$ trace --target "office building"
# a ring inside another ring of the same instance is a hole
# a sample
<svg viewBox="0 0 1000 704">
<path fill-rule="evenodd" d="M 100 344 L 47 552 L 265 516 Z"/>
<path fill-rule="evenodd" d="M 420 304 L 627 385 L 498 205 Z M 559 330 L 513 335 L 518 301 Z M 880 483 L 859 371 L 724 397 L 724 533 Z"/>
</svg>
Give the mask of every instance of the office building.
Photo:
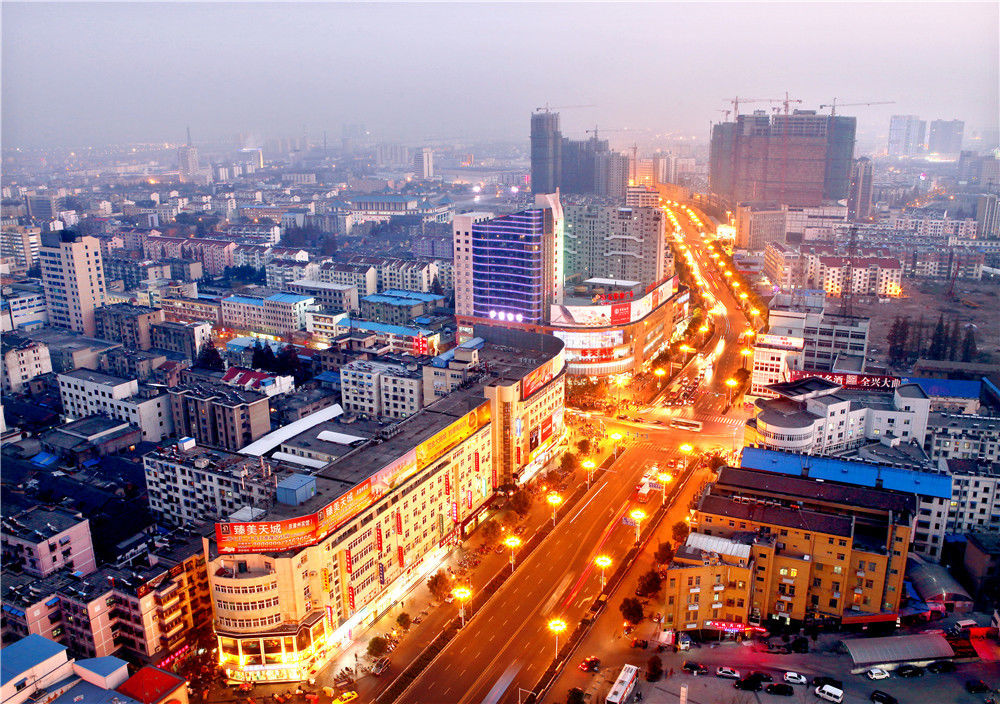
<svg viewBox="0 0 1000 704">
<path fill-rule="evenodd" d="M 914 115 L 893 115 L 890 120 L 887 151 L 890 157 L 908 157 L 918 155 L 924 151 L 925 141 L 926 123 Z"/>
<path fill-rule="evenodd" d="M 456 315 L 465 316 L 473 316 L 473 277 L 472 250 L 472 224 L 486 222 L 494 217 L 494 213 L 486 212 L 470 212 L 455 215 L 452 222 L 453 240 L 455 307 Z"/>
<path fill-rule="evenodd" d="M 981 239 L 1000 240 L 1000 197 L 996 194 L 984 194 L 977 197 L 976 214 L 977 237 Z"/>
<path fill-rule="evenodd" d="M 134 305 L 127 303 L 116 303 L 98 308 L 95 312 L 95 334 L 98 338 L 120 342 L 126 350 L 149 350 L 152 346 L 152 325 L 164 322 L 165 315 L 162 309 Z"/>
<path fill-rule="evenodd" d="M 269 462 L 256 458 L 208 448 L 198 445 L 192 437 L 182 437 L 173 445 L 155 450 L 142 457 L 150 508 L 159 521 L 178 526 L 196 526 L 208 521 L 225 519 L 244 507 L 266 510 L 275 503 L 277 477 Z"/>
<path fill-rule="evenodd" d="M 803 369 L 824 371 L 830 370 L 838 356 L 842 359 L 853 357 L 867 358 L 870 319 L 826 312 L 825 292 L 808 289 L 804 289 L 789 293 L 776 294 L 769 303 L 769 333 L 773 335 L 803 339 Z"/>
<path fill-rule="evenodd" d="M 927 148 L 929 153 L 945 155 L 959 155 L 961 151 L 964 133 L 964 122 L 960 120 L 935 120 L 930 123 Z"/>
<path fill-rule="evenodd" d="M 62 201 L 61 197 L 47 193 L 25 195 L 25 203 L 27 215 L 31 218 L 37 220 L 52 221 L 62 209 L 61 205 Z"/>
<path fill-rule="evenodd" d="M 105 280 L 99 241 L 94 237 L 78 235 L 69 231 L 57 231 L 43 234 L 42 247 L 39 252 L 43 283 L 49 315 L 49 323 L 57 327 L 64 327 L 88 336 L 95 336 L 95 310 L 107 303 Z"/>
<path fill-rule="evenodd" d="M 857 220 L 864 221 L 870 220 L 872 211 L 873 183 L 873 170 L 872 161 L 865 156 L 855 160 L 852 168 L 848 201 L 848 218 L 853 221 Z"/>
<path fill-rule="evenodd" d="M 171 415 L 170 397 L 161 388 L 141 386 L 137 380 L 117 377 L 88 369 L 77 369 L 57 375 L 64 415 L 73 418 L 80 418 L 97 413 L 128 422 L 141 429 L 143 440 L 156 443 L 173 433 L 174 425 Z"/>
<path fill-rule="evenodd" d="M 414 165 L 415 178 L 419 180 L 429 180 L 434 178 L 434 157 L 433 150 L 429 147 L 422 147 L 415 150 Z"/>
<path fill-rule="evenodd" d="M 798 337 L 781 336 L 770 334 L 759 334 L 755 337 L 752 351 L 751 384 L 747 395 L 748 399 L 757 398 L 776 398 L 777 394 L 769 388 L 773 384 L 790 381 L 791 371 L 802 369 L 804 340 Z"/>
<path fill-rule="evenodd" d="M 583 279 L 600 278 L 641 282 L 646 287 L 658 284 L 668 273 L 665 269 L 665 217 L 661 209 L 650 207 L 621 207 L 593 204 L 569 204 L 564 207 L 565 222 L 564 227 L 565 276 L 580 274 Z"/>
<path fill-rule="evenodd" d="M 20 267 L 26 270 L 33 268 L 38 264 L 41 241 L 41 229 L 36 227 L 9 227 L 0 232 L 0 257 L 12 259 Z"/>
<path fill-rule="evenodd" d="M 733 204 L 749 201 L 772 202 L 781 205 L 817 206 L 824 202 L 847 199 L 855 139 L 856 119 L 852 117 L 819 115 L 815 111 L 796 110 L 791 114 L 776 114 L 770 117 L 763 111 L 757 111 L 752 115 L 738 115 L 736 121 L 713 125 L 710 149 L 710 187 L 712 192 Z"/>
<path fill-rule="evenodd" d="M 4 393 L 20 394 L 24 391 L 27 384 L 33 378 L 52 371 L 52 365 L 48 346 L 44 343 L 27 339 L 11 333 L 2 335 L 0 346 L 3 360 L 2 381 L 2 389 Z"/>
<path fill-rule="evenodd" d="M 346 411 L 377 418 L 406 418 L 423 408 L 423 384 L 421 372 L 399 364 L 357 360 L 340 368 L 342 406 Z"/>
<path fill-rule="evenodd" d="M 846 223 L 848 218 L 848 207 L 834 203 L 827 203 L 819 206 L 789 206 L 786 210 L 785 229 L 786 241 L 790 243 L 806 242 L 819 239 L 823 240 L 832 238 L 835 231 Z"/>
<path fill-rule="evenodd" d="M 311 476 L 314 493 L 284 492 L 265 514 L 219 522 L 208 550 L 220 665 L 229 677 L 240 680 L 301 681 L 351 648 L 356 632 L 396 605 L 400 596 L 434 572 L 456 542 L 467 536 L 483 521 L 495 489 L 507 482 L 526 479 L 553 458 L 552 451 L 563 433 L 563 380 L 562 344 L 550 336 L 476 325 L 474 331 L 481 361 L 495 373 L 425 407 L 386 432 L 376 426 L 373 438 L 353 424 L 338 423 L 335 430 L 320 429 L 331 416 L 299 420 L 300 436 L 307 444 L 340 449 Z M 282 657 L 261 666 L 251 665 L 245 658 L 268 642 L 279 642 Z M 292 439 L 267 436 L 243 451 L 254 457 L 281 447 L 291 450 Z"/>
<path fill-rule="evenodd" d="M 771 203 L 741 203 L 736 209 L 736 248 L 752 251 L 762 251 L 771 243 L 784 243 L 786 239 L 786 219 L 787 207 Z"/>
<path fill-rule="evenodd" d="M 533 194 L 546 194 L 556 192 L 561 183 L 562 145 L 562 137 L 559 125 L 559 114 L 547 111 L 531 114 L 530 146 L 531 170 L 531 186 Z"/>
<path fill-rule="evenodd" d="M 91 574 L 97 567 L 91 537 L 89 520 L 79 513 L 63 507 L 34 506 L 3 519 L 0 532 L 5 570 L 15 567 L 27 575 L 42 578 L 63 569 L 79 572 L 83 576 Z"/>
<path fill-rule="evenodd" d="M 563 213 L 557 195 L 537 195 L 534 208 L 472 224 L 472 289 L 473 315 L 481 319 L 506 321 L 528 324 L 542 324 L 548 319 L 550 306 L 562 299 L 563 269 L 562 253 L 563 243 Z"/>
<path fill-rule="evenodd" d="M 727 609 L 739 608 L 719 600 L 720 592 L 724 598 L 744 599 L 747 622 L 756 626 L 766 622 L 800 625 L 810 621 L 834 617 L 843 625 L 895 620 L 898 615 L 917 502 L 914 495 L 877 488 L 838 485 L 808 477 L 796 477 L 754 469 L 723 467 L 715 483 L 709 486 L 699 500 L 691 525 L 693 534 L 706 536 L 688 541 L 682 554 L 697 571 L 698 565 L 690 548 L 709 554 L 716 541 L 725 548 L 737 585 L 729 585 L 725 569 L 715 569 L 707 583 L 687 585 L 684 566 L 677 569 L 676 597 L 682 629 L 706 628 L 705 621 L 695 622 L 686 615 L 694 612 L 718 621 Z M 670 569 L 667 581 L 668 596 L 675 570 Z"/>
<path fill-rule="evenodd" d="M 238 451 L 270 430 L 270 409 L 268 397 L 258 393 L 215 384 L 199 383 L 168 388 L 174 428 L 178 437 L 192 437 L 198 444 L 225 449 L 233 452 Z"/>
<path fill-rule="evenodd" d="M 212 324 L 207 322 L 185 322 L 162 321 L 151 323 L 150 328 L 152 347 L 158 350 L 165 350 L 181 354 L 192 362 L 197 360 L 199 355 L 204 347 L 212 344 Z"/>
</svg>

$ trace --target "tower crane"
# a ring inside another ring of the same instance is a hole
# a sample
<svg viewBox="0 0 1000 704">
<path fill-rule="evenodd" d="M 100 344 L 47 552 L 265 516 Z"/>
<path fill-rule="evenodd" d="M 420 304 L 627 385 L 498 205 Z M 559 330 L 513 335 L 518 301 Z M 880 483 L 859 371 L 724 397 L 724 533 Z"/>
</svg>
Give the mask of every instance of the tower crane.
<svg viewBox="0 0 1000 704">
<path fill-rule="evenodd" d="M 606 133 L 609 132 L 613 132 L 630 131 L 630 128 L 603 128 L 599 130 Z M 598 136 L 599 129 L 596 124 L 593 129 L 584 130 L 586 134 L 593 134 L 596 139 Z"/>
<path fill-rule="evenodd" d="M 732 113 L 737 119 L 739 115 L 739 105 L 741 104 L 766 102 L 767 103 L 780 102 L 780 100 L 765 98 L 742 98 L 738 97 L 724 101 L 731 103 L 733 106 Z"/>
<path fill-rule="evenodd" d="M 876 101 L 872 102 L 861 102 L 844 104 L 840 104 L 840 107 L 865 106 L 894 104 L 896 101 Z M 823 109 L 827 107 L 831 107 L 831 116 L 835 116 L 838 105 L 837 102 L 837 98 L 833 98 L 831 104 L 821 104 L 818 108 Z"/>
</svg>

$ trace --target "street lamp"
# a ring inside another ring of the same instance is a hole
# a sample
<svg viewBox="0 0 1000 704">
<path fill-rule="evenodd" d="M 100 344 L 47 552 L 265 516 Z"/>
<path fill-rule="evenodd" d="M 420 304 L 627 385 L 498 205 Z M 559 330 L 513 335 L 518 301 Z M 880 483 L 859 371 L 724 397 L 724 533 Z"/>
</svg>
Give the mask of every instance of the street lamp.
<svg viewBox="0 0 1000 704">
<path fill-rule="evenodd" d="M 460 613 L 462 628 L 465 624 L 465 602 L 471 595 L 471 590 L 466 587 L 458 587 L 452 590 L 453 596 L 460 602 Z"/>
<path fill-rule="evenodd" d="M 665 505 L 665 494 L 666 484 L 670 483 L 673 479 L 672 475 L 668 473 L 661 473 L 663 472 L 657 474 L 657 479 L 660 485 L 661 493 L 661 506 Z"/>
<path fill-rule="evenodd" d="M 646 518 L 646 513 L 640 509 L 635 509 L 629 514 L 635 523 L 636 533 L 635 543 L 638 544 L 640 540 L 640 529 L 641 521 Z"/>
<path fill-rule="evenodd" d="M 618 432 L 610 434 L 610 438 L 614 443 L 614 455 L 615 461 L 617 458 L 618 448 L 618 444 L 623 438 L 622 434 Z"/>
<path fill-rule="evenodd" d="M 601 555 L 595 558 L 595 563 L 601 570 L 601 590 L 604 591 L 606 585 L 605 578 L 605 571 L 612 563 L 611 558 L 605 555 Z"/>
<path fill-rule="evenodd" d="M 743 368 L 746 369 L 747 365 L 748 357 L 752 355 L 753 351 L 749 348 L 744 348 L 740 350 L 743 357 Z"/>
<path fill-rule="evenodd" d="M 522 540 L 518 537 L 514 535 L 510 535 L 504 540 L 504 544 L 510 549 L 510 560 L 511 572 L 513 573 L 515 564 L 514 551 L 522 545 Z"/>
<path fill-rule="evenodd" d="M 588 459 L 582 463 L 582 467 L 587 470 L 588 474 L 588 489 L 591 484 L 594 470 L 596 466 L 595 461 Z"/>
<path fill-rule="evenodd" d="M 733 378 L 729 378 L 724 382 L 728 388 L 727 393 L 727 404 L 732 404 L 732 389 L 736 386 L 738 382 Z"/>
<path fill-rule="evenodd" d="M 559 654 L 559 634 L 565 631 L 567 627 L 566 621 L 557 618 L 555 619 L 551 619 L 548 623 L 548 629 L 555 634 L 555 659 L 558 660 Z"/>
<path fill-rule="evenodd" d="M 558 493 L 550 493 L 546 499 L 547 503 L 552 507 L 552 513 L 553 529 L 556 524 L 556 515 L 558 506 L 563 502 L 563 498 Z"/>
</svg>

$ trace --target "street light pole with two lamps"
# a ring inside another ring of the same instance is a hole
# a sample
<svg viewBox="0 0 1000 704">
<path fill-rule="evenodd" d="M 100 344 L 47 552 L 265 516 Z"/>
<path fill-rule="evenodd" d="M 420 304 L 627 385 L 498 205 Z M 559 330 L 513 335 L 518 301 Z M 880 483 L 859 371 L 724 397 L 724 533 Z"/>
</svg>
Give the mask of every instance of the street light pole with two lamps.
<svg viewBox="0 0 1000 704">
<path fill-rule="evenodd" d="M 601 590 L 604 591 L 606 585 L 605 576 L 605 571 L 612 563 L 611 558 L 605 555 L 601 555 L 595 558 L 595 563 L 601 570 Z"/>
<path fill-rule="evenodd" d="M 558 660 L 559 654 L 559 634 L 565 631 L 567 627 L 567 623 L 561 619 L 556 618 L 550 620 L 548 623 L 548 627 L 551 632 L 555 634 L 555 659 Z"/>
<path fill-rule="evenodd" d="M 471 590 L 466 587 L 456 587 L 452 592 L 453 596 L 460 602 L 460 615 L 462 628 L 465 624 L 465 603 L 471 596 Z"/>
<path fill-rule="evenodd" d="M 518 537 L 514 535 L 510 535 L 504 540 L 504 544 L 510 549 L 510 563 L 511 571 L 513 574 L 515 563 L 515 552 L 516 548 L 520 547 L 523 541 Z"/>
<path fill-rule="evenodd" d="M 547 503 L 552 507 L 552 515 L 553 529 L 556 525 L 557 508 L 563 502 L 563 498 L 558 493 L 550 493 L 546 499 Z"/>
</svg>

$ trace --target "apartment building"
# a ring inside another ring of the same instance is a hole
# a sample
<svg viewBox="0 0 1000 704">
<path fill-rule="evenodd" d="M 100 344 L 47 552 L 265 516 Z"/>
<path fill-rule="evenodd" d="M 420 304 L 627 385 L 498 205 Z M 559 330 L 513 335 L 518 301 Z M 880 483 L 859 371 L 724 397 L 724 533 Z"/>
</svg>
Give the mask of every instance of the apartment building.
<svg viewBox="0 0 1000 704">
<path fill-rule="evenodd" d="M 789 293 L 776 294 L 769 303 L 769 334 L 803 339 L 803 368 L 824 371 L 831 370 L 838 355 L 854 357 L 867 358 L 870 319 L 854 316 L 845 316 L 826 311 L 826 292 L 806 289 Z"/>
<path fill-rule="evenodd" d="M 38 264 L 41 244 L 41 229 L 36 227 L 4 227 L 0 234 L 0 257 L 12 259 L 21 268 L 27 270 L 32 268 Z"/>
<path fill-rule="evenodd" d="M 455 304 L 456 315 L 465 316 L 473 316 L 473 297 L 472 234 L 472 224 L 483 223 L 492 219 L 495 215 L 490 212 L 471 212 L 463 214 L 456 214 L 452 220 L 453 238 L 453 257 Z"/>
<path fill-rule="evenodd" d="M 405 418 L 423 408 L 423 390 L 422 375 L 416 368 L 410 369 L 403 365 L 372 361 L 357 360 L 342 367 L 340 372 L 342 405 L 345 411 L 368 415 L 374 417 Z"/>
<path fill-rule="evenodd" d="M 947 413 L 930 413 L 927 422 L 928 434 L 923 447 L 932 460 L 970 459 L 985 462 L 1000 462 L 1000 417 Z"/>
<path fill-rule="evenodd" d="M 898 259 L 883 257 L 854 257 L 820 256 L 810 258 L 807 279 L 823 289 L 829 296 L 840 297 L 846 294 L 858 294 L 875 296 L 881 298 L 897 297 L 901 294 L 902 268 Z"/>
<path fill-rule="evenodd" d="M 366 319 L 392 324 L 403 325 L 418 317 L 430 314 L 444 303 L 443 296 L 428 293 L 395 289 L 389 289 L 377 294 L 366 296 L 360 300 L 361 316 Z"/>
<path fill-rule="evenodd" d="M 374 335 L 378 347 L 388 347 L 389 352 L 415 355 L 436 354 L 441 344 L 441 332 L 413 326 L 395 325 L 352 318 L 340 313 L 332 314 L 312 311 L 306 314 L 306 328 L 309 332 L 331 340 L 341 335 Z"/>
<path fill-rule="evenodd" d="M 586 204 L 565 204 L 564 209 L 564 227 L 565 275 L 580 274 L 584 280 L 596 277 L 616 280 L 637 281 L 648 287 L 660 283 L 667 274 L 665 267 L 665 214 L 657 207 L 624 208 L 608 205 Z"/>
<path fill-rule="evenodd" d="M 210 545 L 210 567 L 221 666 L 233 679 L 299 681 L 345 651 L 352 643 L 352 635 L 398 603 L 398 597 L 438 568 L 456 540 L 469 534 L 482 520 L 495 488 L 545 466 L 562 432 L 564 371 L 561 342 L 548 336 L 476 326 L 480 355 L 498 374 L 441 399 L 370 440 L 344 426 L 329 437 L 343 443 L 355 443 L 351 451 L 314 473 L 315 494 L 303 499 L 289 492 L 258 520 L 217 522 L 215 540 Z M 253 455 L 272 451 L 285 436 L 262 439 L 244 451 Z M 263 654 L 261 666 L 247 667 L 247 655 Z M 302 418 L 302 432 L 316 432 L 317 425 Z"/>
<path fill-rule="evenodd" d="M 429 403 L 436 399 L 446 396 L 485 370 L 480 364 L 479 347 L 475 339 L 463 343 L 433 358 L 430 363 L 422 366 L 423 398 Z"/>
<path fill-rule="evenodd" d="M 797 247 L 780 242 L 768 242 L 765 247 L 763 272 L 773 285 L 786 292 L 806 287 L 808 263 L 808 256 L 801 253 Z"/>
<path fill-rule="evenodd" d="M 259 328 L 252 328 L 279 335 L 306 329 L 306 315 L 308 308 L 314 304 L 314 299 L 308 296 L 291 293 L 277 293 L 263 299 L 263 325 Z"/>
<path fill-rule="evenodd" d="M 333 262 L 328 262 L 320 265 L 318 276 L 307 277 L 313 279 L 317 278 L 323 282 L 342 284 L 355 287 L 359 296 L 367 296 L 378 292 L 378 268 L 369 264 L 360 264 Z"/>
<path fill-rule="evenodd" d="M 760 334 L 755 337 L 752 352 L 751 383 L 748 396 L 755 398 L 776 398 L 777 394 L 769 388 L 771 385 L 789 381 L 791 371 L 802 369 L 804 341 L 801 337 L 792 337 L 769 334 Z"/>
<path fill-rule="evenodd" d="M 286 284 L 285 288 L 287 292 L 298 294 L 312 298 L 315 304 L 328 311 L 341 311 L 355 313 L 359 311 L 359 299 L 356 287 L 345 284 L 332 283 L 313 280 L 300 280 Z"/>
<path fill-rule="evenodd" d="M 709 601 L 713 618 L 721 618 L 727 609 L 738 608 L 719 601 L 716 585 L 723 584 L 723 598 L 740 599 L 739 581 L 747 582 L 746 621 L 756 625 L 770 621 L 801 624 L 830 617 L 845 625 L 894 620 L 898 614 L 911 535 L 911 525 L 918 506 L 914 495 L 881 489 L 849 486 L 750 469 L 723 467 L 716 482 L 701 495 L 691 524 L 693 532 L 747 545 L 749 574 L 736 573 L 735 593 L 726 597 L 729 582 L 722 583 L 723 574 L 705 586 L 705 595 L 684 584 L 686 611 L 691 611 L 692 595 L 701 613 L 702 602 Z M 684 628 L 692 622 L 685 617 Z"/>
<path fill-rule="evenodd" d="M 179 437 L 192 437 L 199 444 L 226 449 L 235 452 L 270 431 L 270 409 L 268 397 L 258 393 L 216 384 L 199 383 L 168 388 L 173 424 Z"/>
<path fill-rule="evenodd" d="M 290 283 L 302 280 L 312 280 L 316 278 L 319 272 L 319 263 L 309 261 L 300 261 L 293 259 L 281 259 L 275 258 L 267 262 L 265 266 L 266 278 L 266 283 L 268 287 L 284 291 Z"/>
<path fill-rule="evenodd" d="M 184 296 L 162 296 L 158 304 L 164 311 L 167 321 L 192 322 L 206 321 L 215 325 L 222 325 L 222 310 L 221 301 L 199 298 L 192 298 Z"/>
<path fill-rule="evenodd" d="M 135 379 L 126 379 L 87 369 L 77 369 L 57 375 L 64 414 L 73 418 L 79 418 L 95 414 L 100 414 L 128 422 L 140 428 L 143 440 L 157 442 L 173 434 L 174 426 L 169 395 L 161 389 L 142 385 Z"/>
<path fill-rule="evenodd" d="M 377 273 L 377 283 L 378 291 L 383 292 L 390 290 L 403 290 L 424 293 L 431 293 L 435 281 L 439 278 L 437 260 L 429 259 L 404 259 L 368 256 L 354 256 L 348 261 L 353 264 L 375 266 Z"/>
<path fill-rule="evenodd" d="M 82 236 L 66 231 L 57 231 L 44 234 L 39 254 L 43 285 L 48 308 L 49 323 L 91 336 L 96 334 L 94 311 L 108 301 L 99 241 L 94 237 Z"/>
<path fill-rule="evenodd" d="M 25 574 L 41 578 L 63 569 L 68 569 L 87 575 L 97 570 L 90 530 L 89 520 L 80 513 L 61 507 L 34 506 L 3 519 L 0 534 L 5 568 L 17 567 Z"/>
<path fill-rule="evenodd" d="M 3 334 L 0 340 L 0 351 L 3 359 L 2 380 L 2 389 L 4 393 L 20 394 L 24 391 L 28 382 L 35 377 L 52 371 L 52 365 L 48 345 L 21 337 L 11 333 Z"/>
<path fill-rule="evenodd" d="M 165 319 L 164 310 L 125 303 L 115 303 L 96 309 L 95 314 L 95 335 L 100 338 L 120 342 L 125 350 L 148 350 L 153 346 L 152 339 L 151 326 L 156 323 L 162 323 Z"/>
<path fill-rule="evenodd" d="M 43 287 L 26 283 L 20 283 L 9 286 L 4 286 L 0 298 L 0 332 L 20 331 L 40 327 L 48 323 L 48 308 Z"/>
<path fill-rule="evenodd" d="M 186 358 L 195 361 L 204 347 L 212 344 L 212 324 L 208 322 L 177 322 L 164 320 L 150 324 L 150 331 L 152 347 L 159 350 L 165 350 L 181 354 Z"/>
<path fill-rule="evenodd" d="M 256 510 L 265 510 L 274 503 L 276 476 L 269 463 L 260 459 L 199 446 L 193 438 L 187 437 L 178 440 L 176 444 L 152 451 L 142 457 L 148 492 L 150 509 L 159 520 L 171 525 L 198 525 L 206 521 L 223 520 L 245 507 L 252 507 Z"/>
</svg>

